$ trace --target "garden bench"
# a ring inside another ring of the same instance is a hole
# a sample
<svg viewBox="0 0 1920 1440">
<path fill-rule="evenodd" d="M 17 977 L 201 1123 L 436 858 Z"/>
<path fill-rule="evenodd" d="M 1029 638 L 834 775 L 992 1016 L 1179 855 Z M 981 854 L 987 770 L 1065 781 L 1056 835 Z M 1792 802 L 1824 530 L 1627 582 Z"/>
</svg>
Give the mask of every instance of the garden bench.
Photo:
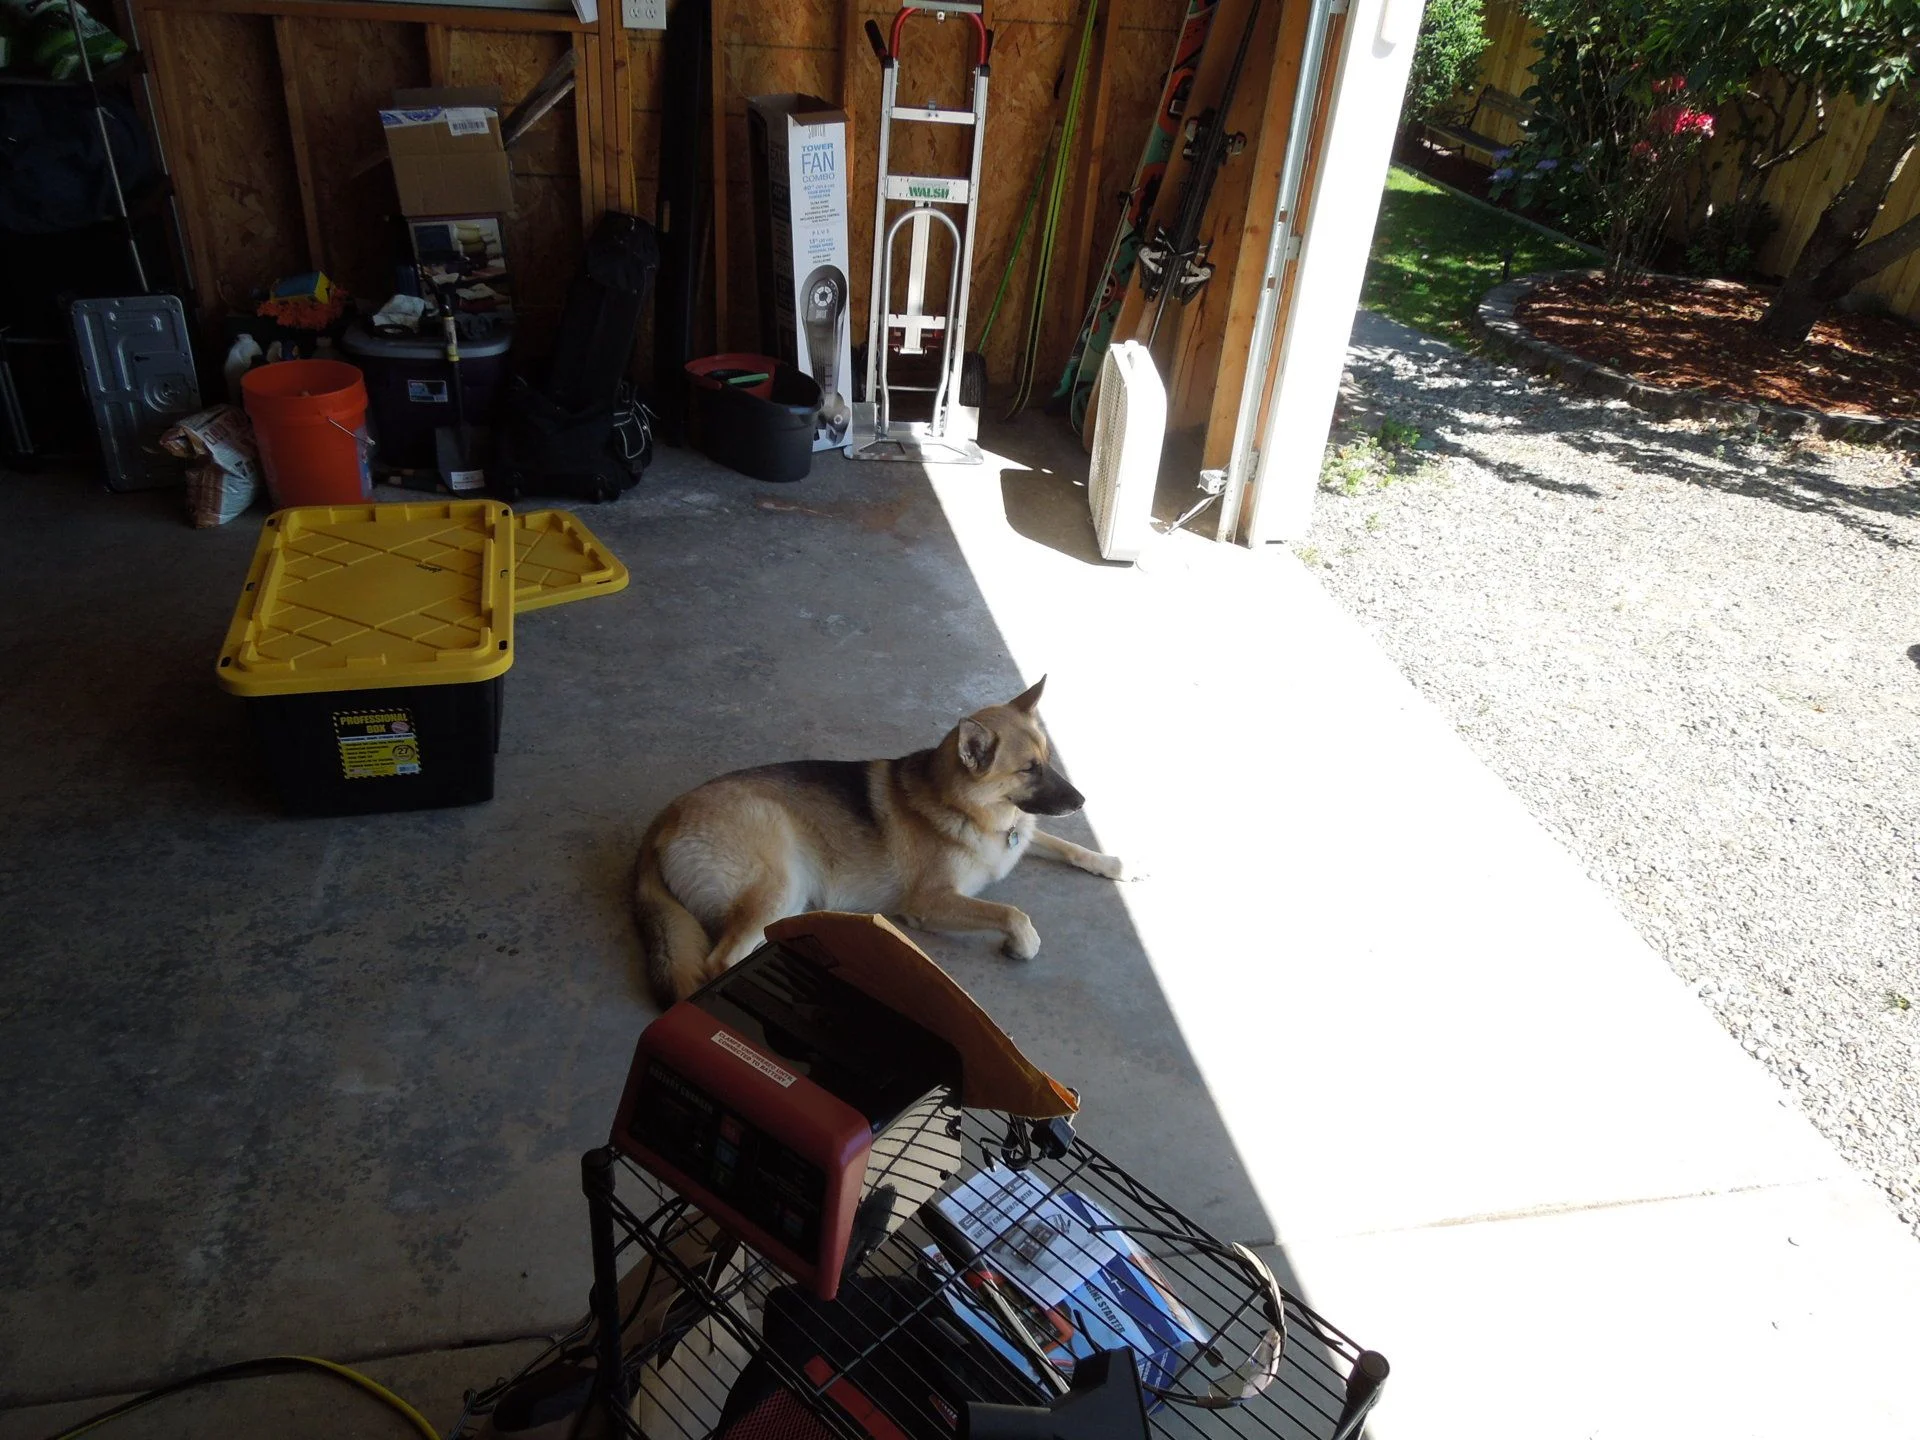
<svg viewBox="0 0 1920 1440">
<path fill-rule="evenodd" d="M 1513 94 L 1489 85 L 1481 90 L 1472 110 L 1461 125 L 1431 124 L 1426 126 L 1427 137 L 1440 149 L 1491 167 L 1496 163 L 1496 153 L 1511 147 L 1513 141 L 1494 138 L 1485 132 L 1484 126 L 1493 119 L 1504 119 L 1523 127 L 1531 115 L 1533 107 Z"/>
</svg>

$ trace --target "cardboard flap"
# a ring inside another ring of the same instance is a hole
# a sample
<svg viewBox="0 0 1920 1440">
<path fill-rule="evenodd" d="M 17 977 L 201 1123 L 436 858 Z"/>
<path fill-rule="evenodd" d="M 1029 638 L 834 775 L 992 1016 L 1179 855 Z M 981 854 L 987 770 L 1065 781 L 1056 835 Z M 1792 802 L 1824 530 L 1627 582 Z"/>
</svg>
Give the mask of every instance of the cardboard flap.
<svg viewBox="0 0 1920 1440">
<path fill-rule="evenodd" d="M 493 86 L 396 90 L 393 107 L 379 111 L 403 215 L 411 216 L 506 213 L 513 209 L 511 173 L 502 142 L 498 112 L 500 94 Z"/>
<path fill-rule="evenodd" d="M 502 90 L 496 86 L 443 86 L 427 87 L 397 88 L 393 93 L 394 108 L 405 109 L 460 107 L 474 107 L 497 111 L 502 103 Z"/>
<path fill-rule="evenodd" d="M 1032 1118 L 1049 1118 L 1077 1113 L 1079 1103 L 1072 1093 L 1025 1058 L 1013 1041 L 948 974 L 882 915 L 822 911 L 786 918 L 766 928 L 767 937 L 832 971 L 848 983 L 941 1036 L 954 1046 L 962 1061 L 961 1105 Z"/>
<path fill-rule="evenodd" d="M 750 111 L 772 119 L 789 118 L 801 125 L 810 126 L 828 123 L 848 123 L 845 111 L 831 101 L 806 93 L 782 93 L 749 97 L 748 106 Z"/>
</svg>

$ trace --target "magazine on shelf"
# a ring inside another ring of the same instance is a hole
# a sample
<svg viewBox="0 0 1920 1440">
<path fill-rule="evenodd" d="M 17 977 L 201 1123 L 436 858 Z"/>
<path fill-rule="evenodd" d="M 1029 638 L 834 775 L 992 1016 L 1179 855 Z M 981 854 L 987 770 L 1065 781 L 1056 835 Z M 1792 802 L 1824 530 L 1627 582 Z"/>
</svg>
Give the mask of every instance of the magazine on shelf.
<svg viewBox="0 0 1920 1440">
<path fill-rule="evenodd" d="M 960 1229 L 999 1282 L 1002 1293 L 1022 1318 L 1030 1337 L 1062 1374 L 1070 1375 L 1077 1359 L 1123 1346 L 1135 1352 L 1150 1406 L 1158 1405 L 1151 1388 L 1166 1386 L 1185 1363 L 1206 1347 L 1207 1333 L 1171 1289 L 1150 1257 L 1102 1207 L 1074 1191 L 1046 1186 L 1030 1173 L 996 1166 L 980 1172 L 934 1202 L 943 1216 Z M 943 1290 L 954 1315 L 1024 1373 L 1037 1375 L 1030 1351 L 1006 1337 L 1001 1319 L 975 1292 L 988 1281 L 976 1276 Z M 928 1262 L 943 1279 L 954 1269 L 935 1247 Z"/>
</svg>

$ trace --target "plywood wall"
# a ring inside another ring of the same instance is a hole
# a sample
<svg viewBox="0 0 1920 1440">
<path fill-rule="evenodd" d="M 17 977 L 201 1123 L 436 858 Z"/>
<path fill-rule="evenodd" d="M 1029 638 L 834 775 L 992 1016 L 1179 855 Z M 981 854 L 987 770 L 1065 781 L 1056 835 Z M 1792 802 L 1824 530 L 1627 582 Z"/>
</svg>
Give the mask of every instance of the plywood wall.
<svg viewBox="0 0 1920 1440">
<path fill-rule="evenodd" d="M 305 127 L 319 245 L 311 261 L 360 296 L 374 296 L 391 286 L 392 216 L 396 202 L 389 171 L 383 164 L 361 170 L 364 161 L 383 152 L 385 143 L 377 113 L 397 88 L 428 84 L 428 61 L 423 27 L 354 20 L 337 21 L 287 16 L 271 20 L 282 34 L 283 83 L 296 102 Z M 248 270 L 237 273 L 229 266 L 229 283 L 257 285 L 260 279 Z"/>
<path fill-rule="evenodd" d="M 721 0 L 726 109 L 728 345 L 762 344 L 755 302 L 746 104 L 753 95 L 799 91 L 843 104 L 851 114 L 850 238 L 855 337 L 864 337 L 871 256 L 880 68 L 861 31 L 868 18 L 888 29 L 898 6 L 881 0 L 790 0 L 753 4 Z M 1053 86 L 1076 42 L 1086 0 L 1008 0 L 988 8 L 994 34 L 982 198 L 977 223 L 971 318 L 976 340 L 1009 259 L 1023 208 L 1059 112 Z M 1103 65 L 1107 113 L 1099 140 L 1092 249 L 1102 256 L 1146 136 L 1185 0 L 1100 0 L 1111 7 Z M 966 105 L 973 33 L 965 21 L 916 18 L 905 27 L 901 56 L 902 99 Z M 962 127 L 901 125 L 894 129 L 895 167 L 931 174 L 965 175 L 970 134 Z M 1033 284 L 1032 236 L 984 348 L 994 381 L 1012 380 L 1019 334 Z M 1073 262 L 1064 243 L 1057 251 L 1050 284 L 1056 288 L 1038 368 L 1043 396 L 1063 365 L 1085 299 L 1062 289 Z M 649 111 L 658 59 L 644 65 L 636 55 L 637 136 L 658 128 L 658 111 Z M 943 308 L 947 273 L 937 238 L 929 280 L 929 308 Z M 1087 175 L 1095 165 L 1084 117 L 1070 175 Z M 635 146 L 645 203 L 653 180 L 652 146 Z"/>
<path fill-rule="evenodd" d="M 758 320 L 746 101 L 757 94 L 802 93 L 837 100 L 840 68 L 840 6 L 815 0 L 716 0 L 716 43 L 720 51 L 719 70 L 724 79 L 725 184 L 726 216 L 721 230 L 726 244 L 727 329 L 716 348 L 760 348 L 762 342 Z M 848 277 L 856 294 L 864 292 L 863 273 L 856 264 L 856 275 Z"/>
<path fill-rule="evenodd" d="M 540 122 L 512 152 L 515 211 L 505 222 L 503 235 L 512 272 L 518 326 L 528 346 L 538 348 L 550 335 L 581 254 L 581 204 L 575 105 L 564 102 Z M 497 86 L 509 104 L 531 91 L 571 42 L 566 35 L 548 32 L 518 33 L 453 30 L 448 35 L 445 84 Z"/>
<path fill-rule="evenodd" d="M 166 118 L 167 150 L 185 211 L 196 282 L 205 312 L 248 311 L 250 291 L 278 275 L 299 272 L 308 262 L 272 20 L 264 16 L 166 11 L 145 17 L 141 30 L 155 69 L 167 78 L 160 91 Z"/>
<path fill-rule="evenodd" d="M 726 50 L 730 344 L 759 344 L 753 301 L 752 214 L 747 169 L 746 101 L 755 94 L 798 91 L 845 103 L 854 117 L 850 195 L 855 334 L 864 337 L 872 238 L 880 68 L 860 30 L 869 18 L 888 28 L 898 7 L 879 0 L 854 0 L 851 54 L 843 46 L 845 19 L 837 5 L 811 0 L 791 0 L 741 15 L 746 6 L 729 3 Z M 994 32 L 982 198 L 977 222 L 971 317 L 976 339 L 1009 258 L 1024 206 L 1060 109 L 1052 90 L 1077 38 L 1083 0 L 1012 0 L 991 8 L 989 23 Z M 1105 64 L 1109 97 L 1099 165 L 1102 188 L 1116 195 L 1129 186 L 1184 7 L 1183 0 L 1101 0 L 1114 7 Z M 902 35 L 902 100 L 966 105 L 973 32 L 964 21 L 915 18 Z M 965 127 L 902 125 L 894 129 L 895 169 L 930 174 L 965 175 L 970 137 Z M 1032 236 L 984 349 L 995 381 L 1012 379 L 1016 344 L 1032 287 Z M 1081 301 L 1062 297 L 1052 311 L 1039 369 L 1049 384 L 1064 363 Z M 943 309 L 947 272 L 938 238 L 929 281 L 929 308 Z M 1095 232 L 1102 252 L 1120 210 L 1113 198 Z M 1087 130 L 1082 129 L 1072 174 L 1088 170 Z M 1070 262 L 1064 247 L 1057 253 L 1052 283 L 1061 284 Z M 901 238 L 899 266 L 905 268 L 906 240 Z"/>
<path fill-rule="evenodd" d="M 610 18 L 590 32 L 566 16 L 264 0 L 132 0 L 136 26 L 152 57 L 158 107 L 181 195 L 204 320 L 250 308 L 250 295 L 278 276 L 317 265 L 363 297 L 388 291 L 396 206 L 376 113 L 395 88 L 429 83 L 498 85 L 510 103 L 528 91 L 570 45 L 586 77 L 573 98 L 553 111 L 513 153 L 516 211 L 505 232 L 527 340 L 544 340 L 578 260 L 583 229 L 605 204 L 654 215 L 659 171 L 663 38 L 656 32 L 625 32 Z M 868 17 L 890 23 L 890 0 L 718 0 L 716 73 L 724 82 L 726 332 L 721 345 L 758 346 L 746 101 L 756 94 L 796 91 L 847 104 L 855 120 L 850 198 L 856 331 L 864 334 L 879 68 L 858 26 Z M 1004 0 L 989 17 L 996 36 L 973 283 L 976 331 L 1007 263 L 1022 210 L 1059 111 L 1053 83 L 1071 53 L 1088 0 Z M 1147 131 L 1185 0 L 1099 0 L 1110 9 L 1101 27 L 1102 123 L 1083 123 L 1070 173 L 1097 178 L 1084 206 L 1081 275 L 1098 269 Z M 902 69 L 908 98 L 963 105 L 970 32 L 964 21 L 908 23 Z M 1075 257 L 1062 241 L 1037 386 L 1045 394 L 1064 361 L 1086 296 L 1068 291 Z M 960 127 L 899 126 L 895 133 L 903 163 L 937 174 L 964 174 L 967 133 Z M 1032 283 L 1031 243 L 987 346 L 992 375 L 1007 380 Z M 936 264 L 931 286 L 943 301 L 945 272 Z"/>
<path fill-rule="evenodd" d="M 1230 132 L 1245 137 L 1245 149 L 1222 166 L 1214 187 L 1210 230 L 1202 235 L 1216 278 L 1186 305 L 1170 303 L 1165 324 L 1175 328 L 1177 359 L 1170 371 L 1177 380 L 1169 419 L 1172 429 L 1184 429 L 1207 422 L 1221 374 L 1222 350 L 1229 330 L 1228 313 L 1236 300 L 1234 280 L 1244 237 L 1262 253 L 1248 256 L 1249 266 L 1264 269 L 1264 241 L 1268 232 L 1283 156 L 1286 122 L 1307 15 L 1306 5 L 1263 7 L 1245 59 L 1250 75 L 1274 75 L 1273 85 L 1242 84 L 1226 117 Z M 1292 41 L 1283 74 L 1276 62 L 1277 41 L 1284 23 Z M 1242 369 L 1237 363 L 1229 367 L 1232 389 L 1237 391 Z M 1268 127 L 1278 144 L 1261 145 L 1262 131 Z"/>
<path fill-rule="evenodd" d="M 279 276 L 319 267 L 357 296 L 379 299 L 393 291 L 398 208 L 377 113 L 396 89 L 433 83 L 497 85 L 510 100 L 530 90 L 570 42 L 566 33 L 536 30 L 476 31 L 378 19 L 379 7 L 343 5 L 338 19 L 319 5 L 264 6 L 274 14 L 235 13 L 161 1 L 133 8 L 139 35 L 151 58 L 156 105 L 180 197 L 202 316 L 211 338 L 222 316 L 250 313 L 256 293 Z M 568 280 L 578 261 L 582 219 L 574 105 L 562 103 L 513 151 L 515 211 L 505 225 L 524 337 L 535 347 L 550 333 Z"/>
</svg>

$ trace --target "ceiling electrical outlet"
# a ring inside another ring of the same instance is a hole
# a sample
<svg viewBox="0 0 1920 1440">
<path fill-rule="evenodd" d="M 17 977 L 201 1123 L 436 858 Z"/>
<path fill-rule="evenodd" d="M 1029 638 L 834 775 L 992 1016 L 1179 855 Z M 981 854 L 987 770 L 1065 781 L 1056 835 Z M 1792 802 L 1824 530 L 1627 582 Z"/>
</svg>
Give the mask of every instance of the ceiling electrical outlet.
<svg viewBox="0 0 1920 1440">
<path fill-rule="evenodd" d="M 665 30 L 667 23 L 666 0 L 622 0 L 622 19 L 624 27 L 632 29 Z"/>
</svg>

